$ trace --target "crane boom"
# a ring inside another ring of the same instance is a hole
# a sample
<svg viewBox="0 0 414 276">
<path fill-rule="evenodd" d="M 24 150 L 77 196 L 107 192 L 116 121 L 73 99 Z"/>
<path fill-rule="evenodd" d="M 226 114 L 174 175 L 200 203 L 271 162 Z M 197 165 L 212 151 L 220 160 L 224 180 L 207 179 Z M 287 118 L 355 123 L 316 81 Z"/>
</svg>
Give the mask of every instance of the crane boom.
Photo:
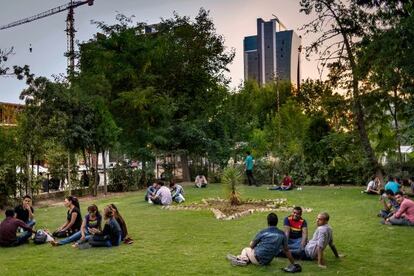
<svg viewBox="0 0 414 276">
<path fill-rule="evenodd" d="M 75 8 L 82 5 L 86 4 L 91 5 L 93 4 L 93 0 L 86 0 L 84 1 L 74 1 L 54 8 L 43 12 L 33 16 L 16 21 L 2 26 L 0 26 L 0 30 L 11 28 L 20 25 L 34 21 L 42 18 L 62 12 L 72 8 Z"/>
</svg>

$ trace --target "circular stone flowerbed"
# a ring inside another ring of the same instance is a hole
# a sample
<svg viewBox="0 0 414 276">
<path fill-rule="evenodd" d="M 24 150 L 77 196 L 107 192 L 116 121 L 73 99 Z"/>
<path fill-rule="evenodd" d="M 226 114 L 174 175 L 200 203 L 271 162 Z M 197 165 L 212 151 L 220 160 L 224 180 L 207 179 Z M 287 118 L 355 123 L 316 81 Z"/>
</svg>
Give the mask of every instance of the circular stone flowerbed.
<svg viewBox="0 0 414 276">
<path fill-rule="evenodd" d="M 264 199 L 258 200 L 252 199 L 244 201 L 239 205 L 230 205 L 229 201 L 224 199 L 218 198 L 210 198 L 206 199 L 202 199 L 200 203 L 194 203 L 187 205 L 175 205 L 165 206 L 162 208 L 169 210 L 211 210 L 217 219 L 222 220 L 230 220 L 239 218 L 245 216 L 249 215 L 255 212 L 269 212 L 280 211 L 287 212 L 292 211 L 294 206 L 289 206 L 286 198 L 270 199 Z M 313 210 L 310 208 L 303 208 L 303 212 L 310 212 Z"/>
</svg>

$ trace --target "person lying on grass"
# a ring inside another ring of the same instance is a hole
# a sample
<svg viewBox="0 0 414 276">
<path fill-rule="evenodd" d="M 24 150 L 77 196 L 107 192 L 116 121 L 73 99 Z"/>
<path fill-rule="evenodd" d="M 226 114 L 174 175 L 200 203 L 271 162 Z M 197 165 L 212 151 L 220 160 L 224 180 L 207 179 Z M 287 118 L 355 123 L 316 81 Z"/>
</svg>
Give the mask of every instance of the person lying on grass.
<svg viewBox="0 0 414 276">
<path fill-rule="evenodd" d="M 77 198 L 73 196 L 69 196 L 65 198 L 64 205 L 68 208 L 66 222 L 60 227 L 55 231 L 53 232 L 53 236 L 55 237 L 62 238 L 67 237 L 79 231 L 81 227 L 82 223 L 82 219 L 80 210 L 80 206 L 79 202 Z"/>
<path fill-rule="evenodd" d="M 80 243 L 88 241 L 92 233 L 96 230 L 101 230 L 101 224 L 102 218 L 100 214 L 97 206 L 94 204 L 88 207 L 88 213 L 85 217 L 83 221 L 81 226 L 81 230 L 66 238 L 62 240 L 58 241 L 51 241 L 52 246 L 57 246 L 77 242 L 72 246 L 76 247 Z"/>
<path fill-rule="evenodd" d="M 332 228 L 328 225 L 329 217 L 329 213 L 323 212 L 318 214 L 316 222 L 317 226 L 318 226 L 314 233 L 312 238 L 307 244 L 305 248 L 302 252 L 302 260 L 317 260 L 319 268 L 327 268 L 326 263 L 324 257 L 324 252 L 325 248 L 329 245 L 336 258 L 344 257 L 344 255 L 339 255 L 335 246 L 333 242 L 333 233 Z"/>
<path fill-rule="evenodd" d="M 128 244 L 132 244 L 133 243 L 133 239 L 129 236 L 127 226 L 125 221 L 115 204 L 109 204 L 110 209 L 113 211 L 114 215 L 114 217 L 120 226 L 121 228 L 121 240 L 125 242 L 124 243 Z"/>
<path fill-rule="evenodd" d="M 250 246 L 243 249 L 240 255 L 236 256 L 229 254 L 228 253 L 227 258 L 231 263 L 232 265 L 239 266 L 245 266 L 251 263 L 257 265 L 267 265 L 282 251 L 284 252 L 285 256 L 287 256 L 291 264 L 294 264 L 294 260 L 288 248 L 287 238 L 284 232 L 280 230 L 276 227 L 278 222 L 278 216 L 274 213 L 270 213 L 267 217 L 268 228 L 263 230 L 258 233 L 250 244 Z"/>
</svg>

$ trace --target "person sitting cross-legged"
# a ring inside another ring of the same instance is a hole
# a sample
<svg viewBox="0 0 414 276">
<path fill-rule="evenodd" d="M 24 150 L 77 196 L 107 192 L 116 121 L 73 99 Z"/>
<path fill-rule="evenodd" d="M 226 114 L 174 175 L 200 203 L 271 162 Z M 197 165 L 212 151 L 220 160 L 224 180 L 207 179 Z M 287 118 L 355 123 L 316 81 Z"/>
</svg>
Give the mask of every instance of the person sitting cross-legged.
<svg viewBox="0 0 414 276">
<path fill-rule="evenodd" d="M 380 185 L 379 178 L 375 176 L 373 176 L 369 182 L 368 182 L 366 190 L 361 191 L 364 193 L 370 194 L 374 194 L 378 195 L 381 194 L 381 190 L 379 188 Z"/>
<path fill-rule="evenodd" d="M 293 181 L 291 177 L 286 173 L 284 177 L 280 186 L 274 186 L 267 189 L 272 190 L 280 190 L 284 191 L 291 190 L 293 187 Z"/>
<path fill-rule="evenodd" d="M 284 252 L 285 256 L 287 256 L 291 264 L 294 264 L 294 260 L 288 248 L 287 238 L 283 231 L 282 231 L 277 228 L 278 218 L 275 213 L 270 213 L 267 217 L 268 228 L 265 229 L 259 232 L 251 242 L 249 247 L 243 249 L 240 255 L 236 256 L 230 254 L 226 256 L 228 260 L 230 260 L 232 265 L 241 266 L 247 265 L 251 263 L 257 265 L 267 265 L 282 251 Z"/>
<path fill-rule="evenodd" d="M 324 256 L 324 251 L 328 244 L 332 251 L 337 258 L 343 257 L 343 255 L 339 255 L 335 246 L 333 242 L 333 233 L 332 228 L 328 225 L 329 217 L 329 213 L 323 212 L 318 214 L 316 223 L 318 227 L 315 231 L 311 240 L 307 244 L 302 252 L 302 260 L 317 260 L 319 268 L 326 268 Z"/>
<path fill-rule="evenodd" d="M 27 195 L 23 197 L 22 204 L 16 206 L 14 210 L 16 215 L 16 218 L 21 220 L 26 224 L 31 227 L 35 226 L 34 214 L 34 210 L 32 206 L 32 198 L 28 195 Z"/>
<path fill-rule="evenodd" d="M 144 198 L 146 202 L 147 201 L 148 201 L 152 195 L 153 196 L 154 196 L 157 190 L 157 183 L 153 183 L 152 185 L 147 188 L 146 193 Z"/>
<path fill-rule="evenodd" d="M 300 256 L 301 252 L 305 247 L 308 239 L 308 233 L 307 222 L 302 217 L 302 208 L 298 206 L 295 206 L 292 214 L 284 219 L 284 229 L 286 236 L 288 239 L 288 245 L 289 249 L 293 256 Z"/>
<path fill-rule="evenodd" d="M 0 224 L 0 246 L 7 247 L 18 246 L 26 242 L 31 237 L 32 233 L 37 233 L 32 228 L 19 219 L 15 218 L 15 213 L 13 209 L 8 209 L 5 213 L 6 217 Z M 26 230 L 17 237 L 17 230 L 19 227 Z"/>
<path fill-rule="evenodd" d="M 384 209 L 382 209 L 378 215 L 378 216 L 383 218 L 385 219 L 393 215 L 399 208 L 400 207 L 398 202 L 396 201 L 395 196 L 392 190 L 386 190 L 384 194 L 385 195 L 381 195 L 380 200 L 383 203 Z"/>
<path fill-rule="evenodd" d="M 207 180 L 205 176 L 203 175 L 197 175 L 195 179 L 195 187 L 198 188 L 206 188 L 208 183 L 207 184 Z"/>
<path fill-rule="evenodd" d="M 395 195 L 395 200 L 400 204 L 400 208 L 397 210 L 395 214 L 385 220 L 385 224 L 400 225 L 414 226 L 414 202 L 410 199 L 404 197 L 402 192 L 398 191 Z"/>
<path fill-rule="evenodd" d="M 150 199 L 154 204 L 161 205 L 170 205 L 172 202 L 171 192 L 170 192 L 169 188 L 165 187 L 163 181 L 158 181 L 156 187 L 157 187 L 157 191 L 155 195 L 151 196 L 150 195 Z"/>
<path fill-rule="evenodd" d="M 172 200 L 178 203 L 181 203 L 185 201 L 184 194 L 184 190 L 182 186 L 178 184 L 177 184 L 173 181 L 172 180 L 170 184 L 171 194 Z"/>
</svg>

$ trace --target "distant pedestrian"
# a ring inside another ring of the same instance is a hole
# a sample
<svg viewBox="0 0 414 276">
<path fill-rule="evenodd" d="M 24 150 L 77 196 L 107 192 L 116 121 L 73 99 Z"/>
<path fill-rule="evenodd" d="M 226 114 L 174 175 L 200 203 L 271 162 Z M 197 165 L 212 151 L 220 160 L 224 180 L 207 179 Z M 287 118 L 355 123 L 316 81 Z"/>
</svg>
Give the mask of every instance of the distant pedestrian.
<svg viewBox="0 0 414 276">
<path fill-rule="evenodd" d="M 253 185 L 257 185 L 256 182 L 256 181 L 253 175 L 254 162 L 255 162 L 252 155 L 251 155 L 250 151 L 246 151 L 246 155 L 247 155 L 244 161 L 245 168 L 249 186 Z"/>
</svg>

